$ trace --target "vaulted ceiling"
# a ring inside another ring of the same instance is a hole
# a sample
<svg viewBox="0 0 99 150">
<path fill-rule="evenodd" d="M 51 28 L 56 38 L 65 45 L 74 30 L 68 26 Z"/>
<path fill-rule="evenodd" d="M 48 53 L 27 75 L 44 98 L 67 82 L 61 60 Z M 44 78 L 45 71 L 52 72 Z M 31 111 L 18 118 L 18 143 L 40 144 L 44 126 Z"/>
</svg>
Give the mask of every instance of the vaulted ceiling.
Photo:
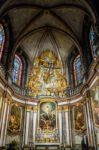
<svg viewBox="0 0 99 150">
<path fill-rule="evenodd" d="M 30 61 L 32 64 L 33 59 L 39 51 L 42 51 L 46 49 L 50 49 L 60 54 L 60 56 L 63 62 L 65 62 L 68 55 L 76 46 L 78 50 L 82 49 L 82 39 L 83 23 L 85 15 L 89 16 L 90 20 L 95 23 L 96 23 L 96 14 L 93 7 L 90 3 L 89 0 L 40 0 L 7 0 L 1 5 L 0 14 L 2 18 L 7 15 L 9 16 L 10 23 L 12 28 L 12 31 L 14 39 L 14 43 L 13 47 L 14 51 L 17 50 L 18 46 L 20 46 L 25 52 L 27 54 Z"/>
</svg>

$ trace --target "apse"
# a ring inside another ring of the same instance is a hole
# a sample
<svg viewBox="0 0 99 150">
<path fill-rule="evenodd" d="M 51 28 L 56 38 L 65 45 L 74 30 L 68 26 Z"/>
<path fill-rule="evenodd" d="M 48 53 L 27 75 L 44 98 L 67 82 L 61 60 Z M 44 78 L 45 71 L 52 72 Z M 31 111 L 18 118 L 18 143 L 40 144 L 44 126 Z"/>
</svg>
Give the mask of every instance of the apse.
<svg viewBox="0 0 99 150">
<path fill-rule="evenodd" d="M 99 53 L 99 14 L 96 7 L 97 3 L 89 0 L 46 0 L 13 0 L 15 1 L 9 0 L 6 1 L 2 0 L 0 3 L 0 149 L 3 150 L 67 150 L 99 150 Z"/>
</svg>

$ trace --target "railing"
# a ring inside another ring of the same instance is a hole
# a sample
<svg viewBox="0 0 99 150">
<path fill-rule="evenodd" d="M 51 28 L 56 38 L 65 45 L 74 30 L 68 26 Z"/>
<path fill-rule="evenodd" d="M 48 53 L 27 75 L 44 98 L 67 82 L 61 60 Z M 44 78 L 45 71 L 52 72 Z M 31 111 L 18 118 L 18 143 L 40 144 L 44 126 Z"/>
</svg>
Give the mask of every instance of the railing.
<svg viewBox="0 0 99 150">
<path fill-rule="evenodd" d="M 80 85 L 74 88 L 67 88 L 62 94 L 61 92 L 57 93 L 50 93 L 50 95 L 45 94 L 47 95 L 38 95 L 35 97 L 33 98 L 45 97 L 52 96 L 50 97 L 54 96 L 53 97 L 61 98 L 65 98 L 70 97 L 76 95 L 80 92 L 82 85 Z M 13 88 L 14 92 L 20 95 L 30 97 L 31 98 L 32 97 L 33 99 L 32 95 L 31 97 L 27 88 L 23 88 L 16 85 L 17 84 L 12 83 L 12 81 L 11 80 L 13 79 L 10 79 L 11 82 L 10 82 Z M 2 78 L 5 78 L 5 74 L 6 74 L 5 70 L 2 64 L 0 64 L 0 76 L 1 74 Z"/>
<path fill-rule="evenodd" d="M 80 93 L 82 87 L 81 83 L 80 85 L 74 88 L 68 88 L 64 91 L 66 96 L 68 97 L 76 95 L 79 93 Z"/>
<path fill-rule="evenodd" d="M 38 96 L 34 98 L 42 97 L 52 96 L 50 97 L 54 96 L 52 97 L 64 98 L 73 96 L 78 94 L 79 93 L 80 93 L 82 86 L 83 85 L 80 85 L 74 88 L 68 88 L 62 93 L 64 94 L 59 93 L 56 95 L 57 94 L 45 95 L 36 95 Z M 22 88 L 13 83 L 12 85 L 15 92 L 20 95 L 24 96 L 31 97 L 33 98 L 34 97 L 30 96 L 27 88 Z"/>
<path fill-rule="evenodd" d="M 22 88 L 18 86 L 13 83 L 12 86 L 15 92 L 16 93 L 23 96 L 27 96 L 27 92 L 26 88 Z"/>
</svg>

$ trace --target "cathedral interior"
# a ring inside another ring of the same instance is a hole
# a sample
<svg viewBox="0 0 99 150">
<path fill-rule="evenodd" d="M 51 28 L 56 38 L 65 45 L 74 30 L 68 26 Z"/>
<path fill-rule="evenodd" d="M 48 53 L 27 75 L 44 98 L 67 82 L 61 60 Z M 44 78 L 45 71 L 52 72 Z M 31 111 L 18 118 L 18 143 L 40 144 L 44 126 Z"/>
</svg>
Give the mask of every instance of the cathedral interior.
<svg viewBox="0 0 99 150">
<path fill-rule="evenodd" d="M 75 150 L 99 150 L 99 0 L 24 0 L 0 0 L 0 150 Z"/>
</svg>

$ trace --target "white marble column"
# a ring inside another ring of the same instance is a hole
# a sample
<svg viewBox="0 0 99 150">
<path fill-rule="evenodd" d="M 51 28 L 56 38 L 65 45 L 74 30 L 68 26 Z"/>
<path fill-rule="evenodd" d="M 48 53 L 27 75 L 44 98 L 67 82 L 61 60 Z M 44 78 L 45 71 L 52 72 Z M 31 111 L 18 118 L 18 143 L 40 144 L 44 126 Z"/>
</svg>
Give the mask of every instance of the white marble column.
<svg viewBox="0 0 99 150">
<path fill-rule="evenodd" d="M 58 116 L 59 128 L 59 132 L 60 142 L 60 146 L 62 143 L 62 135 L 63 137 L 62 132 L 62 107 L 60 105 L 58 108 Z"/>
<path fill-rule="evenodd" d="M 25 129 L 25 145 L 28 145 L 28 141 L 29 133 L 29 121 L 30 111 L 26 110 L 26 116 Z"/>
<path fill-rule="evenodd" d="M 34 118 L 34 113 L 32 108 L 30 112 L 29 125 L 29 141 L 30 145 L 33 145 L 33 124 L 34 120 L 33 122 Z"/>
<path fill-rule="evenodd" d="M 8 104 L 7 108 L 7 112 L 6 115 L 7 113 L 6 118 L 5 129 L 4 133 L 3 146 L 5 146 L 6 142 L 7 131 L 8 123 L 9 114 L 10 108 L 9 104 Z"/>
<path fill-rule="evenodd" d="M 4 112 L 5 103 L 3 101 L 1 110 L 0 115 L 0 132 L 1 132 L 2 124 L 3 120 Z M 2 98 L 3 100 L 3 95 Z M 0 134 L 1 136 L 1 133 Z"/>
<path fill-rule="evenodd" d="M 97 150 L 96 140 L 95 133 L 94 125 L 92 115 L 92 110 L 91 106 L 92 108 L 91 104 L 91 100 L 88 98 L 86 98 L 86 106 L 85 104 L 86 108 L 85 110 L 86 114 L 86 120 L 87 130 L 88 142 L 90 147 L 94 147 L 95 149 L 96 150 Z"/>
<path fill-rule="evenodd" d="M 87 130 L 87 134 L 88 138 L 89 146 L 93 146 L 92 142 L 93 143 L 92 141 L 91 130 L 91 122 L 89 113 L 89 109 L 88 102 L 86 102 L 86 107 L 85 112 L 86 120 Z"/>
<path fill-rule="evenodd" d="M 8 122 L 9 110 L 9 106 L 10 108 L 9 103 L 7 100 L 7 97 L 6 99 L 3 106 L 3 113 L 1 119 L 2 117 L 1 129 L 0 142 L 0 146 L 5 146 L 6 137 L 7 129 Z"/>
<path fill-rule="evenodd" d="M 66 145 L 69 146 L 70 146 L 70 131 L 69 118 L 69 114 L 68 109 L 65 109 L 65 121 L 66 133 Z"/>
<path fill-rule="evenodd" d="M 37 106 L 34 107 L 33 122 L 33 142 L 35 145 L 35 139 L 37 126 Z"/>
</svg>

